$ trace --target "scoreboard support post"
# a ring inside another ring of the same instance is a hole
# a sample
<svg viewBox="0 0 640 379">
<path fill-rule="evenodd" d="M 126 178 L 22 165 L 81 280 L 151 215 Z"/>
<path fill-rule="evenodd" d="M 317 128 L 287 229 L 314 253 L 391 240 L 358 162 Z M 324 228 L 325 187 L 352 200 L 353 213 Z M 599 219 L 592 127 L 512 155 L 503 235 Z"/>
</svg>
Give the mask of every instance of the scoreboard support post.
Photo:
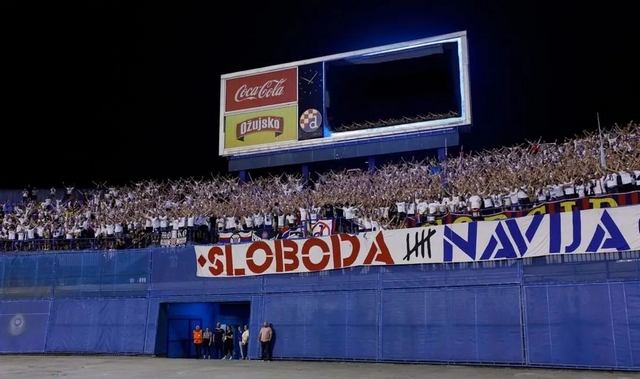
<svg viewBox="0 0 640 379">
<path fill-rule="evenodd" d="M 370 156 L 367 158 L 368 168 L 368 172 L 371 173 L 375 172 L 376 168 L 376 160 L 375 156 Z"/>
</svg>

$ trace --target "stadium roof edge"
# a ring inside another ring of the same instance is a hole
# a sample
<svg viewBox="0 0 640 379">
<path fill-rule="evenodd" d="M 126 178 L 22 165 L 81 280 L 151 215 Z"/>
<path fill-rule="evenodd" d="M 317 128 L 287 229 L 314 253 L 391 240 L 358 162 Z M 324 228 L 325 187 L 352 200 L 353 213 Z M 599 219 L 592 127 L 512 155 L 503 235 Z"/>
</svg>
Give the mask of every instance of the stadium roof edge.
<svg viewBox="0 0 640 379">
<path fill-rule="evenodd" d="M 336 60 L 352 56 L 368 54 L 396 50 L 402 48 L 409 48 L 413 46 L 420 47 L 446 42 L 450 42 L 467 36 L 467 30 L 456 32 L 397 43 L 362 49 L 329 55 L 313 58 L 274 65 L 253 69 L 239 71 L 220 75 L 221 80 L 255 74 L 258 73 L 273 71 L 280 69 L 325 61 Z"/>
</svg>

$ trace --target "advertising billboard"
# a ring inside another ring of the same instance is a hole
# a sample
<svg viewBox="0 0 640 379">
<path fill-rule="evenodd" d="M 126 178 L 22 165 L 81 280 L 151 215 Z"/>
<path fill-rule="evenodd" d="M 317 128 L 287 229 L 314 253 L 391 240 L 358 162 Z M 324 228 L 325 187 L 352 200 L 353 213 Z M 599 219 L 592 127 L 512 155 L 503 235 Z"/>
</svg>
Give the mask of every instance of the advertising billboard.
<svg viewBox="0 0 640 379">
<path fill-rule="evenodd" d="M 219 154 L 225 156 L 234 157 L 308 150 L 316 148 L 377 140 L 381 141 L 400 136 L 411 138 L 415 134 L 424 134 L 471 124 L 471 114 L 467 42 L 466 31 L 450 34 L 349 52 L 246 71 L 221 75 L 221 88 Z"/>
<path fill-rule="evenodd" d="M 225 117 L 225 147 L 230 148 L 238 148 L 277 143 L 285 141 L 295 141 L 297 137 L 297 108 L 294 104 L 288 106 L 264 109 L 256 111 L 245 112 L 232 114 Z"/>
<path fill-rule="evenodd" d="M 252 75 L 233 78 L 225 81 L 225 112 L 231 112 L 282 104 L 297 102 L 297 69 L 294 67 L 287 69 L 274 71 Z"/>
</svg>

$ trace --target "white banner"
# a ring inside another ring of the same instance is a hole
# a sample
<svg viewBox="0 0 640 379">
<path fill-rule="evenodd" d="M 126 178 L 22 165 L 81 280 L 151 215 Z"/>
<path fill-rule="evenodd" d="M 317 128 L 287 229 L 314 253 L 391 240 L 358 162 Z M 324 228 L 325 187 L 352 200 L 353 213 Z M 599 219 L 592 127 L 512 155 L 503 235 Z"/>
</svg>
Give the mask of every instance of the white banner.
<svg viewBox="0 0 640 379">
<path fill-rule="evenodd" d="M 160 242 L 160 246 L 168 246 L 185 245 L 187 242 L 187 230 L 174 230 L 166 232 L 162 232 Z"/>
<path fill-rule="evenodd" d="M 309 272 L 344 268 L 367 265 L 390 265 L 481 261 L 535 257 L 550 255 L 640 250 L 640 204 L 617 208 L 609 208 L 531 216 L 495 221 L 485 221 L 373 232 L 356 235 L 343 234 L 300 240 L 284 240 L 262 241 L 239 245 L 195 246 L 197 277 L 232 277 L 268 274 Z"/>
</svg>

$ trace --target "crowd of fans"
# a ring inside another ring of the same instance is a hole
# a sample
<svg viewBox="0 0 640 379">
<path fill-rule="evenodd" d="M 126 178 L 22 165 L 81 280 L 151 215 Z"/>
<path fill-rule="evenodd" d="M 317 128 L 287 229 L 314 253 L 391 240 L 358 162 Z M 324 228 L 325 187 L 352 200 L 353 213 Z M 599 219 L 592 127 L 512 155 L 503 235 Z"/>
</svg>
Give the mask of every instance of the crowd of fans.
<svg viewBox="0 0 640 379">
<path fill-rule="evenodd" d="M 89 189 L 67 188 L 63 191 L 51 190 L 45 199 L 39 199 L 35 191 L 24 190 L 22 202 L 2 204 L 0 219 L 0 250 L 31 250 L 101 248 L 110 249 L 147 246 L 159 243 L 162 236 L 186 231 L 188 242 L 207 243 L 216 242 L 220 233 L 251 230 L 273 237 L 284 231 L 310 225 L 319 219 L 334 218 L 337 231 L 354 232 L 379 228 L 389 229 L 430 223 L 449 213 L 467 213 L 475 215 L 526 208 L 543 202 L 640 189 L 640 125 L 631 123 L 623 127 L 617 126 L 601 135 L 591 132 L 559 142 L 528 142 L 521 145 L 448 157 L 444 161 L 428 160 L 387 164 L 372 172 L 357 170 L 321 173 L 307 182 L 298 174 L 254 178 L 242 184 L 237 178 L 218 176 L 207 179 L 187 179 L 161 182 L 143 181 L 117 187 L 98 184 Z"/>
<path fill-rule="evenodd" d="M 458 113 L 454 111 L 450 111 L 446 113 L 431 113 L 419 115 L 412 117 L 405 116 L 401 118 L 397 118 L 379 119 L 375 121 L 354 122 L 346 124 L 342 124 L 336 127 L 333 131 L 340 132 L 358 130 L 386 127 L 395 125 L 437 120 L 450 118 L 459 117 Z"/>
</svg>

